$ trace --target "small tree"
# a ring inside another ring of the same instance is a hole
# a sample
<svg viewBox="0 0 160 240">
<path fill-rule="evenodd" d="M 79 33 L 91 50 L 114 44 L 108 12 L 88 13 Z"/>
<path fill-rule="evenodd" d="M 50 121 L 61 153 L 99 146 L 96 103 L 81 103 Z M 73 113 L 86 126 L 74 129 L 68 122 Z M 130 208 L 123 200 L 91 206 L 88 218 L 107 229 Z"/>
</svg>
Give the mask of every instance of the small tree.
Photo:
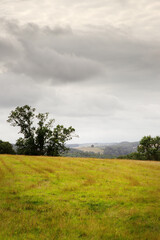
<svg viewBox="0 0 160 240">
<path fill-rule="evenodd" d="M 70 140 L 74 136 L 71 134 L 75 133 L 75 129 L 71 127 L 66 128 L 62 125 L 57 125 L 54 129 L 53 127 L 54 119 L 48 119 L 48 113 L 40 113 L 37 115 L 35 115 L 35 108 L 31 108 L 28 104 L 21 107 L 17 107 L 13 112 L 12 110 L 7 120 L 12 126 L 16 126 L 20 127 L 20 132 L 24 137 L 19 138 L 16 143 L 17 149 L 17 154 L 34 155 L 46 155 L 57 156 L 67 150 L 65 145 L 66 141 Z M 36 118 L 37 124 L 35 128 L 34 124 Z"/>
<path fill-rule="evenodd" d="M 158 136 L 157 136 L 154 138 L 153 138 L 150 136 L 144 136 L 141 140 L 139 145 L 137 149 L 138 151 L 138 153 L 143 154 L 141 155 L 145 158 L 143 159 L 150 160 L 159 160 L 159 155 L 160 151 L 159 153 L 160 147 L 160 137 Z"/>
<path fill-rule="evenodd" d="M 8 143 L 10 142 L 5 142 L 1 140 L 0 141 L 0 154 L 15 154 L 15 151 L 13 149 L 12 144 Z"/>
</svg>

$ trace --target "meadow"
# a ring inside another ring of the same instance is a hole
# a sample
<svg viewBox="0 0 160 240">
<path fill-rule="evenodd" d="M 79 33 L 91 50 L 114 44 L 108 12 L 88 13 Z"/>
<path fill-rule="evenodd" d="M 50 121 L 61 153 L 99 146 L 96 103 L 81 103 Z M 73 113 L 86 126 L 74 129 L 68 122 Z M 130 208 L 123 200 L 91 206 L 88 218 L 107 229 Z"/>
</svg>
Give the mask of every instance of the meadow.
<svg viewBox="0 0 160 240">
<path fill-rule="evenodd" d="M 96 240 L 160 240 L 160 162 L 124 160 L 92 159 L 56 157 L 40 157 L 8 155 L 0 155 L 0 240 L 30 240 L 34 239 L 43 240 L 75 240 L 79 239 Z"/>
</svg>

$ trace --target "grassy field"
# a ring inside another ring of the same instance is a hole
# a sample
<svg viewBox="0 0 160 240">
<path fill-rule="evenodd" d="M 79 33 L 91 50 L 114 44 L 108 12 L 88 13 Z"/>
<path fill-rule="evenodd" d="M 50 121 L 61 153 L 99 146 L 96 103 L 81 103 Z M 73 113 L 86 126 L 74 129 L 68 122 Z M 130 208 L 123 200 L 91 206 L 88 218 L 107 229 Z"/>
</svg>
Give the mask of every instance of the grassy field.
<svg viewBox="0 0 160 240">
<path fill-rule="evenodd" d="M 41 157 L 0 155 L 0 240 L 30 240 L 34 239 L 43 240 L 75 240 L 79 239 L 106 240 L 156 240 L 160 239 L 160 162 L 117 160 L 84 159 Z"/>
</svg>

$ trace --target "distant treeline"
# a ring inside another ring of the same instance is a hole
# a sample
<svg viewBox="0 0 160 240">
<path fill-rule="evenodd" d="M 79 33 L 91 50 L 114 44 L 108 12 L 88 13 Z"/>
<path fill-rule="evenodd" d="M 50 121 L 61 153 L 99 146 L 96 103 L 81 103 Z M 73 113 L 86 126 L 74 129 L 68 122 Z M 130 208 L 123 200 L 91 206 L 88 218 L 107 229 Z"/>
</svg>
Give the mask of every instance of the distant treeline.
<svg viewBox="0 0 160 240">
<path fill-rule="evenodd" d="M 99 153 L 90 152 L 86 152 L 76 149 L 72 148 L 68 149 L 69 150 L 64 153 L 60 155 L 62 156 L 73 157 L 94 158 L 115 158 L 124 159 L 145 160 L 152 160 L 159 161 L 160 159 L 160 139 L 159 135 L 154 138 L 150 136 L 144 136 L 138 144 L 137 142 L 131 143 L 125 142 L 118 144 L 117 144 L 110 146 L 106 146 L 103 154 Z M 5 141 L 0 140 L 0 154 L 17 154 L 16 150 L 15 145 L 13 145 L 8 142 L 3 142 Z"/>
<path fill-rule="evenodd" d="M 68 157 L 72 157 L 87 158 L 112 158 L 112 156 L 110 156 L 103 154 L 91 152 L 85 152 L 77 149 L 71 148 L 67 151 L 69 152 L 67 152 L 62 155 Z"/>
</svg>

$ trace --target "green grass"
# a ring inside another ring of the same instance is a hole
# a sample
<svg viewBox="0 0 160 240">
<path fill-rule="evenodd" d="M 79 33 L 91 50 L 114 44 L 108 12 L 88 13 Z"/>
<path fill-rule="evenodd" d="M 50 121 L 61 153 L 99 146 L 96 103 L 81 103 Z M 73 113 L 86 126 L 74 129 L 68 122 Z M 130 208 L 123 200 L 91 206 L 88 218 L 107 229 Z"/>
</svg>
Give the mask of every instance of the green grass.
<svg viewBox="0 0 160 240">
<path fill-rule="evenodd" d="M 0 155 L 0 240 L 30 240 L 34 239 L 43 240 L 75 240 L 79 239 L 100 240 L 156 240 L 160 239 L 160 162 L 121 160 L 111 160 L 46 157 L 18 156 Z"/>
</svg>

